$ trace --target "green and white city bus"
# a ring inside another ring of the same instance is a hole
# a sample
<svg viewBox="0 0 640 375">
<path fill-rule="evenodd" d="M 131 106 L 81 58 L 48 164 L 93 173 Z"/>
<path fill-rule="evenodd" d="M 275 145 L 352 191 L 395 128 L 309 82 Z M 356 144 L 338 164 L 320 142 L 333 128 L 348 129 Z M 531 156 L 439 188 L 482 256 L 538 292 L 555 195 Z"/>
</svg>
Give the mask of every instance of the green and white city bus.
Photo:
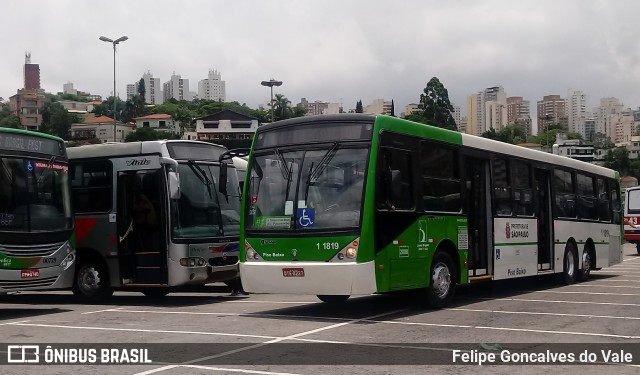
<svg viewBox="0 0 640 375">
<path fill-rule="evenodd" d="M 483 280 L 496 280 L 557 273 L 567 283 L 588 279 L 591 270 L 619 263 L 621 258 L 621 224 L 619 176 L 612 170 L 560 156 L 391 117 L 355 114 L 296 118 L 266 125 L 258 129 L 252 147 L 243 199 L 240 270 L 245 291 L 259 293 L 316 294 L 322 301 L 345 301 L 349 296 L 414 289 L 426 290 L 426 301 L 437 308 L 451 301 L 457 285 Z"/>
<path fill-rule="evenodd" d="M 45 134 L 17 129 L 0 128 L 0 293 L 15 291 L 70 288 L 73 278 L 75 253 L 74 249 L 73 220 L 68 180 L 68 164 L 65 146 L 62 139 Z"/>
<path fill-rule="evenodd" d="M 238 275 L 238 246 L 240 223 L 240 190 L 233 160 L 234 153 L 219 145 L 196 141 L 161 140 L 140 142 L 91 145 L 68 148 L 71 168 L 70 175 L 76 218 L 76 233 L 78 245 L 78 263 L 73 289 L 75 294 L 87 300 L 96 300 L 110 295 L 114 289 L 140 291 L 149 296 L 160 297 L 177 288 L 198 286 L 213 282 L 226 282 L 233 285 Z"/>
</svg>

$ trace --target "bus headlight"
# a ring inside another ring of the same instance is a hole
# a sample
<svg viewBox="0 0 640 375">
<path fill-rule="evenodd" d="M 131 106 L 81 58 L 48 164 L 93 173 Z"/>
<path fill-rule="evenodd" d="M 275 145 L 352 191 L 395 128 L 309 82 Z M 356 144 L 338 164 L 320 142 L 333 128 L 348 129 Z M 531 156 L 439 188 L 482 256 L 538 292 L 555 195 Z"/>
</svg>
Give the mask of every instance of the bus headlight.
<svg viewBox="0 0 640 375">
<path fill-rule="evenodd" d="M 248 248 L 246 251 L 246 259 L 249 260 L 257 260 L 259 257 L 258 253 L 254 250 L 252 248 Z"/>
<path fill-rule="evenodd" d="M 346 251 L 345 253 L 347 258 L 352 259 L 354 259 L 357 255 L 357 249 L 353 248 L 354 247 L 349 247 Z"/>
<path fill-rule="evenodd" d="M 75 259 L 75 252 L 70 252 L 60 264 L 60 267 L 64 269 L 62 270 L 67 270 L 73 263 Z"/>
<path fill-rule="evenodd" d="M 201 258 L 189 257 L 191 258 L 181 258 L 179 262 L 181 266 L 188 267 L 197 267 L 195 266 L 201 267 L 205 265 L 206 263 L 205 259 Z"/>
</svg>

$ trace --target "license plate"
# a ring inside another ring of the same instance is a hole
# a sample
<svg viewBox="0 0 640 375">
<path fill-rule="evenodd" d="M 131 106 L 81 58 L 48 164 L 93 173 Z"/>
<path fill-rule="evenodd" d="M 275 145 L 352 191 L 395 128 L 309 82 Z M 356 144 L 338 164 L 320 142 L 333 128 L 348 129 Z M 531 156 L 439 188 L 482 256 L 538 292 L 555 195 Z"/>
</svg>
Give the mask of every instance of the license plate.
<svg viewBox="0 0 640 375">
<path fill-rule="evenodd" d="M 283 268 L 282 271 L 284 277 L 303 277 L 305 276 L 304 269 L 305 268 Z"/>
<path fill-rule="evenodd" d="M 38 269 L 34 269 L 32 270 L 21 270 L 21 278 L 37 278 L 41 275 L 40 274 Z"/>
</svg>

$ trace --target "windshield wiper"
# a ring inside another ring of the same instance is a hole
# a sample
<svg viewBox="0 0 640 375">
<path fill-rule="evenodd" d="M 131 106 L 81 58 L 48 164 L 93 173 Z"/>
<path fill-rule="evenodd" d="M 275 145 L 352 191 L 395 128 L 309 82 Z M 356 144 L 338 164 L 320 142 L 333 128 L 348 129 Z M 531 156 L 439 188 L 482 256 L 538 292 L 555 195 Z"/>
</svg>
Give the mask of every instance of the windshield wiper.
<svg viewBox="0 0 640 375">
<path fill-rule="evenodd" d="M 278 148 L 276 148 L 275 151 L 276 156 L 278 157 L 279 163 L 280 168 L 283 176 L 283 178 L 287 179 L 290 175 L 290 171 L 287 165 L 287 162 Z"/>
<path fill-rule="evenodd" d="M 210 199 L 212 196 L 211 188 L 212 182 L 206 174 L 206 172 L 198 165 L 192 160 L 187 160 L 187 164 L 196 176 L 207 188 L 207 189 Z"/>
<path fill-rule="evenodd" d="M 42 170 L 38 176 L 37 180 L 36 181 L 39 185 L 43 177 L 45 171 L 49 170 L 52 166 L 55 160 L 56 156 L 54 155 L 55 156 L 51 156 L 48 162 L 46 167 Z M 34 167 L 35 169 L 35 164 Z"/>
<path fill-rule="evenodd" d="M 289 194 L 292 180 L 293 166 L 293 161 L 290 162 L 290 166 L 288 166 L 286 160 L 283 156 L 279 149 L 276 148 L 275 151 L 277 157 L 279 161 L 281 171 L 284 179 L 286 179 L 287 183 L 285 195 L 285 200 L 288 199 Z"/>
<path fill-rule="evenodd" d="M 307 202 L 308 198 L 309 188 L 311 184 L 311 178 L 313 170 L 314 162 L 312 162 L 309 169 L 308 175 L 306 181 L 305 192 L 305 196 L 304 201 Z"/>
<path fill-rule="evenodd" d="M 315 184 L 320 176 L 328 166 L 330 162 L 337 152 L 339 144 L 338 142 L 334 142 L 331 147 L 323 157 L 318 164 L 317 168 L 311 171 L 311 169 L 307 180 L 308 184 Z"/>
</svg>

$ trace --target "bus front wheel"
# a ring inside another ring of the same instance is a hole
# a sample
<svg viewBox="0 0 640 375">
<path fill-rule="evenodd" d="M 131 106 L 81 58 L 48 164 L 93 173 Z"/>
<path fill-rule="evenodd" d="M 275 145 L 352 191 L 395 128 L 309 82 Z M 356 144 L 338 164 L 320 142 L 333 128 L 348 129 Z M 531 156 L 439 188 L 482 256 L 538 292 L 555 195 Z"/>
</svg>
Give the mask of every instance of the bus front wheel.
<svg viewBox="0 0 640 375">
<path fill-rule="evenodd" d="M 430 273 L 429 285 L 426 292 L 427 302 L 433 308 L 439 309 L 448 305 L 454 296 L 456 285 L 455 278 L 455 274 L 451 257 L 448 253 L 441 251 L 435 254 L 433 258 Z"/>
<path fill-rule="evenodd" d="M 73 285 L 73 293 L 82 300 L 86 302 L 95 302 L 110 296 L 113 292 L 109 284 L 108 273 L 105 267 L 98 261 L 91 259 L 87 259 L 80 263 L 76 271 L 76 276 Z"/>
<path fill-rule="evenodd" d="M 569 285 L 575 283 L 577 275 L 578 269 L 578 259 L 576 247 L 572 243 L 568 243 L 565 250 L 563 261 L 563 265 L 562 280 L 565 285 Z"/>
<path fill-rule="evenodd" d="M 340 304 L 344 303 L 348 300 L 349 296 L 350 295 L 317 295 L 317 299 L 318 298 L 323 302 L 330 304 Z"/>
</svg>

